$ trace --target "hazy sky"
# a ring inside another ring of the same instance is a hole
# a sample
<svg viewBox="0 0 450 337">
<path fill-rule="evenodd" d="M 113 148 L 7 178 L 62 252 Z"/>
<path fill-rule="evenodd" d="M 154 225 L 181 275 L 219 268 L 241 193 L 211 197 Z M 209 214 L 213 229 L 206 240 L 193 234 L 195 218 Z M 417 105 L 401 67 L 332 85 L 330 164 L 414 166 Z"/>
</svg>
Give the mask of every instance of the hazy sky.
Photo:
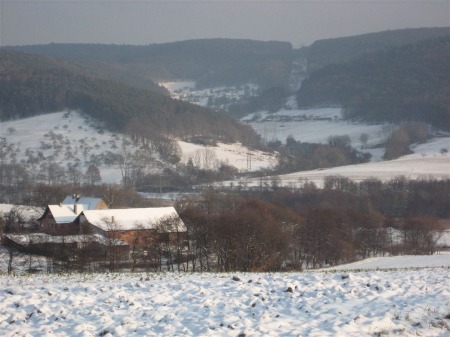
<svg viewBox="0 0 450 337">
<path fill-rule="evenodd" d="M 366 0 L 341 1 L 337 0 L 307 1 L 296 0 L 292 1 L 273 0 L 247 1 L 196 1 L 190 0 L 140 1 L 124 0 L 120 1 L 90 0 L 67 1 L 15 0 L 0 0 L 0 45 L 44 44 L 53 42 L 86 43 L 145 44 L 215 37 L 289 41 L 296 47 L 311 44 L 314 40 L 342 36 L 346 36 L 392 29 L 450 26 L 450 1 L 426 0 L 415 1 L 411 0 L 384 1 Z"/>
</svg>

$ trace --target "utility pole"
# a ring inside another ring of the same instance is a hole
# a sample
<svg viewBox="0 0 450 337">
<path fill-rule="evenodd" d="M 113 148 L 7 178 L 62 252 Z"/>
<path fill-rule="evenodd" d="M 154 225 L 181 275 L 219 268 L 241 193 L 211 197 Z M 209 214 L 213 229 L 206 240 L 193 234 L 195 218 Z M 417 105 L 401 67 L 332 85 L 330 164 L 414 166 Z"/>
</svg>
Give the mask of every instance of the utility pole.
<svg viewBox="0 0 450 337">
<path fill-rule="evenodd" d="M 251 153 L 247 153 L 247 171 L 250 172 L 251 172 L 252 168 L 251 169 L 251 164 L 252 158 L 251 160 L 252 155 Z"/>
</svg>

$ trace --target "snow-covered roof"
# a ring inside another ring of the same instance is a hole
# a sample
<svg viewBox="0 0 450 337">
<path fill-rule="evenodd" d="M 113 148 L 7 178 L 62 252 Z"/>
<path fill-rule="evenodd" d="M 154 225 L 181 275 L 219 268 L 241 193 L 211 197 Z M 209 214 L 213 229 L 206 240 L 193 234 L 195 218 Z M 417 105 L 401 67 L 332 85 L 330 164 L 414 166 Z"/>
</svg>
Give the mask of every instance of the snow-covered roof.
<svg viewBox="0 0 450 337">
<path fill-rule="evenodd" d="M 76 207 L 72 204 L 73 205 L 67 205 L 61 204 L 59 205 L 48 205 L 48 207 L 54 218 L 56 223 L 69 223 L 74 221 L 79 214 L 85 210 L 85 209 L 84 205 L 81 205 L 77 204 Z M 76 208 L 76 213 L 74 209 L 74 208 Z"/>
<path fill-rule="evenodd" d="M 87 222 L 98 227 L 104 231 L 117 230 L 148 229 L 156 229 L 160 221 L 174 218 L 176 221 L 170 223 L 174 225 L 166 229 L 167 232 L 184 232 L 187 230 L 184 224 L 180 218 L 174 207 L 160 207 L 158 208 L 142 208 L 120 209 L 87 210 L 82 214 Z"/>
<path fill-rule="evenodd" d="M 65 205 L 72 205 L 74 204 L 83 205 L 84 209 L 87 210 L 92 210 L 96 209 L 97 205 L 103 200 L 101 198 L 81 197 L 80 197 L 76 195 L 69 195 L 63 200 L 62 204 Z"/>
</svg>

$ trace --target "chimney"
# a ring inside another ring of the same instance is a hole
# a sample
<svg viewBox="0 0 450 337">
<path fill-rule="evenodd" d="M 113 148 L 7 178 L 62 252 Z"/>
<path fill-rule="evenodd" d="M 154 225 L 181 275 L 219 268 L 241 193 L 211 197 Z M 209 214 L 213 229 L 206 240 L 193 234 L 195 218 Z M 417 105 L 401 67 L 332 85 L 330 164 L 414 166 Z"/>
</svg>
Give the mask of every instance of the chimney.
<svg viewBox="0 0 450 337">
<path fill-rule="evenodd" d="M 74 213 L 77 214 L 78 214 L 77 211 L 77 205 L 75 202 L 74 207 Z"/>
</svg>

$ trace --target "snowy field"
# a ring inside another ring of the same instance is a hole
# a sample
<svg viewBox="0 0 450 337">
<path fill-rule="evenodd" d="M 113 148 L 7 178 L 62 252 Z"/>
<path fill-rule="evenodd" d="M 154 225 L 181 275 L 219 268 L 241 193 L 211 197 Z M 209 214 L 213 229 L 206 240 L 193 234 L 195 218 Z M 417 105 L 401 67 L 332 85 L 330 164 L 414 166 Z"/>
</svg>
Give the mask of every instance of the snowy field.
<svg viewBox="0 0 450 337">
<path fill-rule="evenodd" d="M 443 148 L 450 149 L 450 138 L 436 138 L 427 143 L 413 147 L 414 154 L 401 157 L 392 161 L 371 162 L 363 164 L 343 166 L 325 169 L 319 169 L 308 171 L 303 171 L 277 176 L 280 180 L 282 186 L 299 186 L 307 182 L 314 182 L 318 187 L 322 187 L 325 178 L 329 176 L 337 176 L 346 177 L 354 181 L 359 182 L 369 178 L 374 178 L 383 181 L 387 181 L 402 176 L 408 179 L 450 179 L 450 153 L 443 154 L 439 152 Z M 259 178 L 253 179 L 243 179 L 237 182 L 226 182 L 222 184 L 226 186 L 231 183 L 234 185 L 239 182 L 247 186 L 258 186 L 261 182 Z M 265 177 L 266 181 L 270 181 L 271 177 Z"/>
<path fill-rule="evenodd" d="M 175 274 L 143 274 L 51 275 L 35 275 L 15 277 L 0 276 L 0 329 L 2 336 L 232 336 L 319 336 L 448 336 L 450 329 L 450 275 L 448 255 L 436 255 L 428 257 L 396 257 L 384 264 L 389 259 L 378 259 L 379 268 L 408 267 L 409 269 L 364 271 L 364 262 L 354 267 L 361 271 L 326 271 L 302 273 Z M 448 267 L 420 268 L 415 267 L 444 265 Z M 375 260 L 369 259 L 367 264 L 371 266 Z"/>
<path fill-rule="evenodd" d="M 114 153 L 122 153 L 123 143 L 131 143 L 127 136 L 112 133 L 100 128 L 91 120 L 74 111 L 65 111 L 12 121 L 0 122 L 0 137 L 5 137 L 8 143 L 15 145 L 18 149 L 16 154 L 18 162 L 27 161 L 27 152 L 36 158 L 40 151 L 44 157 L 65 167 L 69 164 L 78 164 L 81 169 L 85 171 L 92 156 L 98 156 L 107 151 Z M 252 154 L 252 170 L 273 167 L 276 161 L 273 155 L 258 151 L 250 150 L 238 143 L 234 144 L 224 144 L 220 143 L 216 146 L 208 146 L 209 151 L 213 152 L 218 163 L 226 163 L 234 166 L 240 170 L 247 170 L 247 160 L 248 154 Z M 111 166 L 99 166 L 102 182 L 111 183 L 120 183 L 122 177 L 119 167 Z M 182 161 L 186 162 L 188 157 L 193 156 L 196 151 L 203 150 L 207 147 L 179 141 L 182 154 Z M 130 144 L 127 151 L 132 152 L 136 150 Z M 159 160 L 156 155 L 155 160 Z"/>
<path fill-rule="evenodd" d="M 256 150 L 250 150 L 238 143 L 230 144 L 218 143 L 215 147 L 210 146 L 206 147 L 201 145 L 183 142 L 179 140 L 179 144 L 183 152 L 182 161 L 183 163 L 187 163 L 188 159 L 196 157 L 196 153 L 201 153 L 206 149 L 212 151 L 218 163 L 222 163 L 236 167 L 239 171 L 247 171 L 249 154 L 251 157 L 251 170 L 254 171 L 267 168 L 272 168 L 277 164 L 277 160 L 274 154 Z"/>
<path fill-rule="evenodd" d="M 328 136 L 338 136 L 347 135 L 350 137 L 353 147 L 360 149 L 362 145 L 360 138 L 361 134 L 365 133 L 369 136 L 367 144 L 370 147 L 384 142 L 389 131 L 396 127 L 389 124 L 382 124 L 370 125 L 350 122 L 342 119 L 341 112 L 341 108 L 322 108 L 302 110 L 293 108 L 288 109 L 290 110 L 283 109 L 275 113 L 269 114 L 266 112 L 253 113 L 243 118 L 243 121 L 251 125 L 260 136 L 267 141 L 271 141 L 278 140 L 284 143 L 288 136 L 294 137 L 297 141 L 313 143 L 327 143 Z M 294 121 L 284 122 L 285 117 L 296 119 Z"/>
<path fill-rule="evenodd" d="M 338 176 L 347 177 L 354 181 L 361 181 L 368 178 L 375 178 L 384 181 L 390 180 L 400 176 L 404 176 L 408 179 L 450 179 L 450 155 L 432 154 L 426 156 L 418 155 L 408 155 L 392 161 L 374 162 L 363 164 L 338 167 L 327 169 L 300 172 L 279 176 L 283 184 L 297 183 L 301 182 L 310 181 L 314 182 L 318 186 L 322 186 L 324 178 L 328 176 Z"/>
<path fill-rule="evenodd" d="M 442 252 L 436 255 L 410 256 L 375 257 L 373 257 L 360 261 L 328 268 L 328 270 L 357 270 L 361 269 L 365 270 L 382 269 L 411 268 L 438 267 L 445 267 L 450 268 L 450 253 Z"/>
</svg>

